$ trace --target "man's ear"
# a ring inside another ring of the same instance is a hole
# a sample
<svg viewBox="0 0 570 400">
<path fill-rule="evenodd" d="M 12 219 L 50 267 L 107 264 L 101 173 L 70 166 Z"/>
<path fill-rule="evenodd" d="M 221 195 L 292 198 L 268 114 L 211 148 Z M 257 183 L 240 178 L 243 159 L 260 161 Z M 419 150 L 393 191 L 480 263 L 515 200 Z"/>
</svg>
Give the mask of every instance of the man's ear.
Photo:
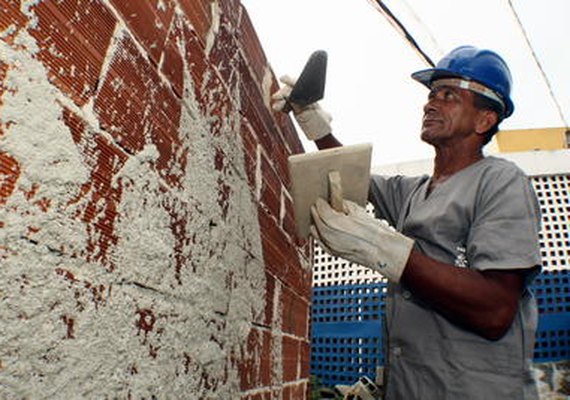
<svg viewBox="0 0 570 400">
<path fill-rule="evenodd" d="M 495 125 L 498 121 L 498 116 L 496 112 L 491 110 L 480 110 L 478 118 L 476 122 L 475 131 L 478 134 L 484 134 Z"/>
</svg>

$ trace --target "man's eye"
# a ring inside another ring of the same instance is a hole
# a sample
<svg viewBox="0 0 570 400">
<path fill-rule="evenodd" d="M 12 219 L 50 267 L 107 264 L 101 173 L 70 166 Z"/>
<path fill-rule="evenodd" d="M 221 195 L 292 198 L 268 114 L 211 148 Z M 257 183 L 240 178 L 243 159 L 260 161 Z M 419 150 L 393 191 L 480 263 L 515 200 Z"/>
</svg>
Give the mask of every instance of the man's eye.
<svg viewBox="0 0 570 400">
<path fill-rule="evenodd" d="M 454 93 L 450 90 L 446 90 L 445 92 L 444 90 L 443 96 L 445 100 L 453 100 L 455 96 L 454 97 Z"/>
<path fill-rule="evenodd" d="M 433 90 L 428 94 L 428 100 L 434 99 L 438 99 L 446 101 L 450 101 L 454 100 L 456 96 L 454 91 L 449 89 L 442 88 L 438 88 Z"/>
</svg>

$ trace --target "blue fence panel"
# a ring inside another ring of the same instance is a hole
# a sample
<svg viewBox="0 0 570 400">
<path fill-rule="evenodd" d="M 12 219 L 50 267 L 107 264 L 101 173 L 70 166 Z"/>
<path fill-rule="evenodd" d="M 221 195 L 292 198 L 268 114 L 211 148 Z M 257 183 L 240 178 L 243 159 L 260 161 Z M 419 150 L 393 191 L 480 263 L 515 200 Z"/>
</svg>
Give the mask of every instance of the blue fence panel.
<svg viewBox="0 0 570 400">
<path fill-rule="evenodd" d="M 319 287 L 313 288 L 312 322 L 311 373 L 319 378 L 323 384 L 330 386 L 338 384 L 351 384 L 364 374 L 374 380 L 376 373 L 376 368 L 383 365 L 384 361 L 382 350 L 382 321 L 384 306 L 386 285 L 381 282 L 371 284 Z M 536 297 L 539 311 L 539 319 L 534 356 L 534 362 L 550 362 L 570 359 L 570 270 L 543 271 L 530 286 Z"/>
<path fill-rule="evenodd" d="M 383 365 L 381 322 L 383 314 L 386 284 L 382 283 L 373 284 L 320 287 L 313 288 L 312 325 L 311 374 L 318 376 L 323 384 L 330 386 L 338 384 L 351 384 L 364 374 L 374 381 L 377 366 Z"/>
<path fill-rule="evenodd" d="M 551 270 L 549 271 L 543 271 L 535 280 L 531 286 L 531 289 L 536 297 L 539 313 L 539 324 L 537 333 L 534 357 L 534 362 L 545 362 L 565 360 L 570 359 L 570 270 Z"/>
</svg>

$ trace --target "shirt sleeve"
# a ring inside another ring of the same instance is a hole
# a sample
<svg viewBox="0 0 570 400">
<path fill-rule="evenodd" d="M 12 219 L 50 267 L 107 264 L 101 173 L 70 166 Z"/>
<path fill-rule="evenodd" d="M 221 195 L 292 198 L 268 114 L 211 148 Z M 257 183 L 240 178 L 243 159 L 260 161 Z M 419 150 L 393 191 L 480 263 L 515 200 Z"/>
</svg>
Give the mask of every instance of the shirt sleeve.
<svg viewBox="0 0 570 400">
<path fill-rule="evenodd" d="M 541 259 L 539 246 L 540 210 L 535 194 L 528 177 L 518 168 L 504 168 L 491 172 L 487 178 L 482 180 L 475 212 L 475 217 L 467 242 L 467 254 L 472 267 L 483 270 L 494 269 L 530 268 L 541 264 Z"/>
<path fill-rule="evenodd" d="M 396 226 L 397 222 L 407 198 L 420 181 L 427 179 L 427 176 L 423 177 L 405 177 L 400 175 L 392 176 L 372 175 L 370 183 L 369 200 L 374 207 L 376 217 L 383 219 L 389 222 L 391 226 Z"/>
</svg>

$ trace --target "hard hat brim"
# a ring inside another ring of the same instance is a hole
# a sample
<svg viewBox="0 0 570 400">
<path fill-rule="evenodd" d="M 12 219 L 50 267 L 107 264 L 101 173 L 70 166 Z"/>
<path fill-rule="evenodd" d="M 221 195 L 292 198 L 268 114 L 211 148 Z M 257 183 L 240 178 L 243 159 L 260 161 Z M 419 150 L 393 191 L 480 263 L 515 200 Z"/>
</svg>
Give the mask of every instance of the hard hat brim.
<svg viewBox="0 0 570 400">
<path fill-rule="evenodd" d="M 459 74 L 451 72 L 445 69 L 432 68 L 418 71 L 411 74 L 412 78 L 421 83 L 427 87 L 430 88 L 433 81 L 441 78 L 448 77 L 467 78 Z"/>
<path fill-rule="evenodd" d="M 411 77 L 415 80 L 419 82 L 428 88 L 431 88 L 433 82 L 439 79 L 446 78 L 459 78 L 468 80 L 472 80 L 472 78 L 456 73 L 450 71 L 446 69 L 436 68 L 427 69 L 418 71 L 411 74 Z M 514 109 L 514 105 L 509 97 L 503 100 L 504 104 L 504 113 L 503 118 L 507 118 L 513 113 Z"/>
</svg>

